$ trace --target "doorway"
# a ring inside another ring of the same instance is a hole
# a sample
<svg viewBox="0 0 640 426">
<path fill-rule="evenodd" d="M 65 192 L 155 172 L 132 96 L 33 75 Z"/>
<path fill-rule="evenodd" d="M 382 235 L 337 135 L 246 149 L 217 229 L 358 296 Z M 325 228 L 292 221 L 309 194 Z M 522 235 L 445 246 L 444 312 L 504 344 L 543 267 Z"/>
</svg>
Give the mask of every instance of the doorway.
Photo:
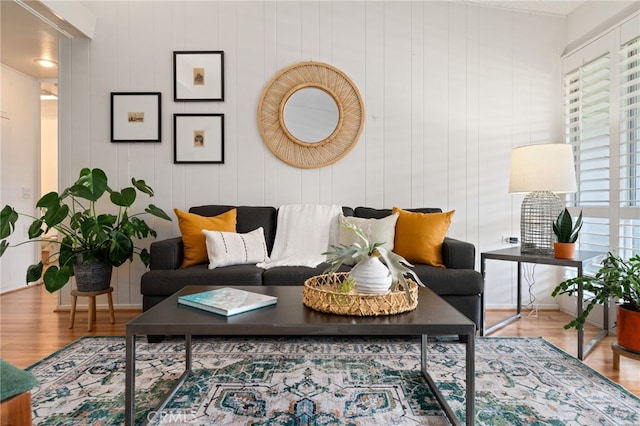
<svg viewBox="0 0 640 426">
<path fill-rule="evenodd" d="M 40 190 L 37 198 L 51 192 L 58 192 L 58 85 L 56 81 L 41 81 L 40 86 L 40 157 Z M 57 238 L 55 231 L 51 231 L 45 236 L 41 246 L 41 259 L 46 267 L 50 265 L 49 257 L 53 250 L 53 243 L 48 242 Z"/>
</svg>

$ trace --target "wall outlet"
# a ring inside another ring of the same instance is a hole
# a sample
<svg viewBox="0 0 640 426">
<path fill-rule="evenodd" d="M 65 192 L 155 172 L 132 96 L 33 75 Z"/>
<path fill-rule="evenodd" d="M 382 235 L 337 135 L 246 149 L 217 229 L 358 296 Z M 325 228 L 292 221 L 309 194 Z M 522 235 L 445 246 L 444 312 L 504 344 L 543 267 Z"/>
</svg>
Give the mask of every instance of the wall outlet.
<svg viewBox="0 0 640 426">
<path fill-rule="evenodd" d="M 22 187 L 22 198 L 25 199 L 31 199 L 32 197 L 32 191 L 30 187 Z"/>
</svg>

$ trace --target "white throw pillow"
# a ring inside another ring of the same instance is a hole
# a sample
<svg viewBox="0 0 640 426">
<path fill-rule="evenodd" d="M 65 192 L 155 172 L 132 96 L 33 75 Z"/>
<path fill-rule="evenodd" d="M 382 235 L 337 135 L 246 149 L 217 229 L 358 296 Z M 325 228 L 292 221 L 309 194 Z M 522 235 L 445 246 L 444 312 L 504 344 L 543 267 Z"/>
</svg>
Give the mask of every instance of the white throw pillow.
<svg viewBox="0 0 640 426">
<path fill-rule="evenodd" d="M 202 230 L 205 237 L 206 244 L 209 261 L 209 269 L 232 265 L 247 264 L 263 262 L 268 259 L 268 255 L 263 228 L 259 227 L 253 231 L 244 234 L 240 233 Z"/>
<path fill-rule="evenodd" d="M 341 215 L 340 222 L 358 226 L 364 233 L 372 243 L 379 242 L 384 243 L 381 245 L 391 251 L 394 249 L 395 228 L 399 213 L 395 213 L 382 219 L 368 218 L 361 218 Z M 362 240 L 350 229 L 340 226 L 339 244 L 350 245 L 356 242 L 362 244 Z M 353 262 L 349 264 L 355 264 L 355 260 Z"/>
</svg>

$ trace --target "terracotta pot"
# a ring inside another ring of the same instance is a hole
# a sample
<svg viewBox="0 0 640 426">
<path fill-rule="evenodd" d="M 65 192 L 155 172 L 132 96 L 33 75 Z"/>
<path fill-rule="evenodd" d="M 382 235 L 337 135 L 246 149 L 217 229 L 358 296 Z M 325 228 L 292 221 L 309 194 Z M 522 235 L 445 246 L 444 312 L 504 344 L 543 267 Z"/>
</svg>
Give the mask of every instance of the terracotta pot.
<svg viewBox="0 0 640 426">
<path fill-rule="evenodd" d="M 575 254 L 575 243 L 566 243 L 554 242 L 554 254 L 555 258 L 562 259 L 573 259 Z"/>
<path fill-rule="evenodd" d="M 618 343 L 625 348 L 640 353 L 640 312 L 629 309 L 631 306 L 627 304 L 618 305 L 617 322 Z"/>
</svg>

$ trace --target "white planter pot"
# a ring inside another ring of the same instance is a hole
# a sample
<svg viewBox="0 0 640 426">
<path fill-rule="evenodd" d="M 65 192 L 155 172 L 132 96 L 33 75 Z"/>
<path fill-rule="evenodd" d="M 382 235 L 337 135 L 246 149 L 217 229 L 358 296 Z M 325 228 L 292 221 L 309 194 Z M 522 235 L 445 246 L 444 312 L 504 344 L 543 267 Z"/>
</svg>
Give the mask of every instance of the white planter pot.
<svg viewBox="0 0 640 426">
<path fill-rule="evenodd" d="M 356 288 L 358 293 L 367 294 L 379 294 L 388 292 L 392 282 L 392 278 L 387 267 L 376 257 L 368 257 L 355 265 L 352 269 L 349 274 L 356 281 Z"/>
</svg>

